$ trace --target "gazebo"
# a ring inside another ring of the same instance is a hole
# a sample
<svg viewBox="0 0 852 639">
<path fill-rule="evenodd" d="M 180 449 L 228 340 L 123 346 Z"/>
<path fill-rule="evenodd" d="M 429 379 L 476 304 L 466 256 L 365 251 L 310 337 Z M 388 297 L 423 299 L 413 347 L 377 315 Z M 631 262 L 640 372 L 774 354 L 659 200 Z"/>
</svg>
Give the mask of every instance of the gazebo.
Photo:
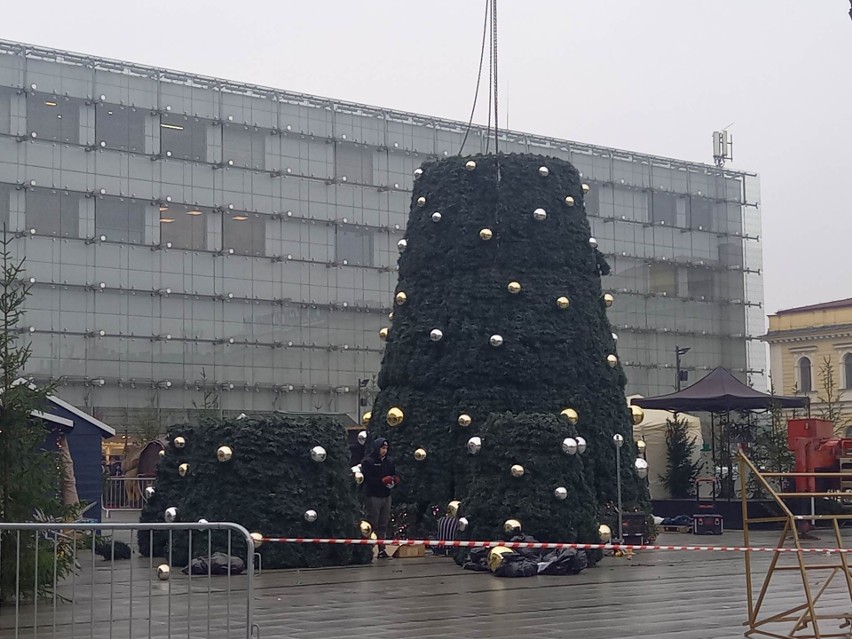
<svg viewBox="0 0 852 639">
<path fill-rule="evenodd" d="M 807 397 L 781 396 L 761 392 L 750 387 L 739 380 L 728 370 L 718 366 L 703 378 L 684 390 L 654 397 L 639 397 L 632 399 L 630 403 L 643 408 L 668 410 L 675 412 L 711 412 L 711 453 L 715 470 L 716 462 L 715 429 L 716 415 L 726 415 L 733 411 L 762 411 L 778 408 L 784 409 L 805 408 L 809 409 L 809 401 Z M 728 467 L 730 478 L 732 469 Z M 728 423 L 728 419 L 721 423 Z"/>
</svg>

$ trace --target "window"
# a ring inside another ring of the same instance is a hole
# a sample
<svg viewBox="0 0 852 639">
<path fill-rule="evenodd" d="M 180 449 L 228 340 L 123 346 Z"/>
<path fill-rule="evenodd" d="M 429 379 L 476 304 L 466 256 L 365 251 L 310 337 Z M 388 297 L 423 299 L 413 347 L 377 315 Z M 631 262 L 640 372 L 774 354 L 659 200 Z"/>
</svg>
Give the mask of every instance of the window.
<svg viewBox="0 0 852 639">
<path fill-rule="evenodd" d="M 147 203 L 143 201 L 125 198 L 111 197 L 101 197 L 96 200 L 95 218 L 96 235 L 104 235 L 111 241 L 140 244 L 144 242 L 145 215 Z"/>
<path fill-rule="evenodd" d="M 38 234 L 65 237 L 78 237 L 81 194 L 47 189 L 35 189 L 26 192 L 26 215 L 27 227 L 35 229 Z"/>
<path fill-rule="evenodd" d="M 714 272 L 708 269 L 690 268 L 687 272 L 688 294 L 692 298 L 709 300 L 715 298 L 714 287 Z"/>
<path fill-rule="evenodd" d="M 811 363 L 810 359 L 806 357 L 801 357 L 798 362 L 799 391 L 805 393 L 809 393 L 813 391 L 811 371 Z"/>
<path fill-rule="evenodd" d="M 4 224 L 8 230 L 9 227 L 12 190 L 14 188 L 10 185 L 0 183 L 0 230 Z"/>
<path fill-rule="evenodd" d="M 844 355 L 842 360 L 845 384 L 843 385 L 847 389 L 852 389 L 852 353 L 848 353 Z"/>
<path fill-rule="evenodd" d="M 707 198 L 697 197 L 690 198 L 689 219 L 689 228 L 696 230 L 702 230 L 707 231 L 712 229 L 713 207 L 713 202 Z"/>
<path fill-rule="evenodd" d="M 222 234 L 223 240 L 223 250 L 233 249 L 235 253 L 249 255 L 265 255 L 265 237 L 266 217 L 244 212 L 237 212 L 229 214 L 223 214 L 223 230 Z"/>
<path fill-rule="evenodd" d="M 11 133 L 11 105 L 16 92 L 12 89 L 7 87 L 0 87 L 0 134 L 7 134 Z"/>
<path fill-rule="evenodd" d="M 352 144 L 345 144 L 337 143 L 335 151 L 335 176 L 339 179 L 346 177 L 347 181 L 363 184 L 373 184 L 373 154 L 369 150 Z"/>
<path fill-rule="evenodd" d="M 162 114 L 160 124 L 161 152 L 180 159 L 207 162 L 207 134 L 212 125 L 212 121 L 186 116 L 179 116 L 168 114 Z"/>
<path fill-rule="evenodd" d="M 678 288 L 677 283 L 678 276 L 677 269 L 674 265 L 668 264 L 654 263 L 650 265 L 650 292 L 652 293 L 676 296 Z"/>
<path fill-rule="evenodd" d="M 95 119 L 96 139 L 98 144 L 103 144 L 107 147 L 137 153 L 145 153 L 145 127 L 146 113 L 134 107 L 128 107 L 120 105 L 101 103 L 96 106 Z"/>
<path fill-rule="evenodd" d="M 677 197 L 673 194 L 658 192 L 653 192 L 652 197 L 652 203 L 651 222 L 658 224 L 677 226 Z"/>
<path fill-rule="evenodd" d="M 223 157 L 224 161 L 233 160 L 234 165 L 256 169 L 265 169 L 265 146 L 266 138 L 270 135 L 267 131 L 253 127 L 232 124 L 224 126 L 223 133 Z"/>
<path fill-rule="evenodd" d="M 84 106 L 84 102 L 78 99 L 58 96 L 42 93 L 32 93 L 27 96 L 27 128 L 30 133 L 35 132 L 39 139 L 78 144 L 80 139 L 80 109 Z"/>
<path fill-rule="evenodd" d="M 600 183 L 589 182 L 590 189 L 589 192 L 584 195 L 583 200 L 587 215 L 593 215 L 595 216 L 600 215 L 600 190 L 604 185 Z"/>
<path fill-rule="evenodd" d="M 336 239 L 336 262 L 341 263 L 345 262 L 350 265 L 365 266 L 373 266 L 373 235 L 368 229 L 359 229 L 353 226 L 337 228 Z"/>
<path fill-rule="evenodd" d="M 210 208 L 172 204 L 160 206 L 160 222 L 161 244 L 171 243 L 173 248 L 192 250 L 206 250 L 207 244 L 206 221 L 207 217 L 211 212 Z"/>
</svg>

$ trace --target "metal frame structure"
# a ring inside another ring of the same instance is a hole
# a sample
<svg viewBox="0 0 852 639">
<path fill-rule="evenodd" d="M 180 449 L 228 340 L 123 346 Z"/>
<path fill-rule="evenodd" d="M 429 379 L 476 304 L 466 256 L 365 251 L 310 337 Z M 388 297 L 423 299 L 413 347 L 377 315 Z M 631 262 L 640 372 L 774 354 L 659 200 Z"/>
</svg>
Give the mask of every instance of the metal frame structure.
<svg viewBox="0 0 852 639">
<path fill-rule="evenodd" d="M 852 622 L 852 582 L 848 554 L 844 549 L 840 527 L 842 522 L 852 520 L 852 514 L 814 514 L 812 506 L 810 514 L 794 514 L 790 500 L 805 500 L 817 498 L 838 498 L 838 492 L 786 492 L 773 485 L 773 480 L 783 486 L 785 480 L 798 477 L 831 478 L 842 477 L 843 473 L 821 472 L 802 473 L 786 472 L 761 472 L 743 451 L 739 452 L 739 463 L 742 503 L 744 546 L 749 549 L 749 527 L 755 524 L 782 523 L 783 527 L 776 548 L 795 548 L 793 552 L 774 552 L 755 599 L 754 578 L 756 568 L 752 563 L 750 550 L 745 551 L 745 563 L 748 615 L 746 637 L 759 636 L 781 639 L 823 639 L 831 637 L 850 637 L 849 627 Z M 775 584 L 785 572 L 799 573 L 804 602 L 779 612 L 766 612 L 764 608 Z M 833 546 L 840 552 L 817 556 L 802 545 L 802 537 L 797 526 L 801 521 L 819 521 L 828 522 L 834 535 Z M 775 502 L 782 515 L 767 517 L 750 517 L 748 513 L 748 480 L 750 474 Z M 820 600 L 840 575 L 848 601 L 844 605 L 845 612 L 833 612 Z M 840 621 L 837 632 L 824 632 L 819 624 L 828 621 Z M 777 629 L 780 625 L 791 623 L 786 631 Z M 794 562 L 783 562 L 783 556 L 794 558 Z"/>
</svg>

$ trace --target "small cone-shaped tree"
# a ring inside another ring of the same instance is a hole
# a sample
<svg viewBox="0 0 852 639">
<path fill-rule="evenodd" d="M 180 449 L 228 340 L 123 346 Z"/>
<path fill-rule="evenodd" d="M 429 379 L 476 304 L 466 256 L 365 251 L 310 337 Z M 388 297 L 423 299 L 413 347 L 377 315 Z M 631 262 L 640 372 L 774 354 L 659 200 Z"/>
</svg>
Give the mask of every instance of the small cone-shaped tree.
<svg viewBox="0 0 852 639">
<path fill-rule="evenodd" d="M 464 509 L 475 507 L 463 502 L 473 494 L 470 481 L 500 486 L 507 472 L 506 455 L 526 436 L 532 454 L 539 439 L 535 422 L 527 417 L 513 421 L 508 438 L 500 438 L 500 419 L 490 422 L 491 433 L 482 447 L 500 446 L 501 455 L 483 455 L 482 462 L 472 463 L 466 448 L 467 439 L 480 433 L 492 412 L 563 414 L 565 436 L 575 430 L 589 446 L 582 457 L 582 471 L 565 478 L 570 495 L 589 495 L 592 508 L 569 501 L 582 516 L 546 530 L 548 535 L 596 531 L 595 508 L 616 501 L 616 453 L 621 454 L 624 507 L 633 508 L 643 500 L 645 490 L 635 471 L 631 416 L 624 397 L 625 376 L 616 356 L 616 340 L 605 313 L 613 298 L 602 290 L 600 277 L 610 270 L 591 236 L 584 208 L 585 186 L 575 168 L 563 160 L 530 155 L 455 157 L 424 165 L 415 181 L 406 238 L 400 242 L 399 278 L 379 381 L 380 390 L 369 418 L 371 435 L 387 437 L 403 482 L 395 496 L 396 507 L 407 511 L 409 522 L 451 499 L 462 499 Z M 552 493 L 557 469 L 546 463 L 535 477 L 526 479 L 531 508 L 540 508 L 540 496 Z M 493 522 L 525 517 L 526 501 L 492 514 Z M 624 437 L 625 445 L 618 450 L 611 440 L 616 433 Z"/>
<path fill-rule="evenodd" d="M 360 512 L 344 429 L 337 421 L 327 417 L 297 417 L 272 416 L 259 419 L 228 420 L 208 419 L 199 425 L 181 425 L 170 428 L 168 447 L 158 466 L 155 490 L 142 512 L 142 521 L 164 521 L 166 508 L 177 508 L 177 522 L 195 522 L 199 520 L 235 522 L 269 537 L 359 537 Z M 360 546 L 270 544 L 260 547 L 265 568 L 360 564 L 371 559 L 371 548 Z M 139 532 L 141 552 L 170 557 L 175 564 L 183 565 L 188 558 L 188 540 L 186 534 L 173 534 L 170 548 L 168 534 Z M 208 555 L 207 533 L 193 535 L 193 555 Z M 227 536 L 217 533 L 212 538 L 212 551 L 227 551 Z M 244 556 L 244 547 L 234 535 L 231 546 L 233 554 Z M 325 451 L 314 451 L 318 445 Z"/>
</svg>

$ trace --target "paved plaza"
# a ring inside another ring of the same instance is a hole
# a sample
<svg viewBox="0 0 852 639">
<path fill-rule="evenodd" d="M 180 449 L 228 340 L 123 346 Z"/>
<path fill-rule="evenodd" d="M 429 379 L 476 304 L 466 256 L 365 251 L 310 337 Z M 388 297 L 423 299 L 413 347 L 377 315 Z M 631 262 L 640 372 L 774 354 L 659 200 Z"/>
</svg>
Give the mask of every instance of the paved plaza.
<svg viewBox="0 0 852 639">
<path fill-rule="evenodd" d="M 254 619 L 262 638 L 319 639 L 429 637 L 513 637 L 607 639 L 622 637 L 714 639 L 742 637 L 747 614 L 743 554 L 738 552 L 681 551 L 644 551 L 630 559 L 610 557 L 578 575 L 503 579 L 488 574 L 461 570 L 449 557 L 429 557 L 377 561 L 371 565 L 324 569 L 264 571 L 254 581 Z M 65 596 L 73 594 L 74 604 L 43 602 L 35 610 L 32 606 L 0 607 L 0 637 L 174 637 L 201 638 L 246 636 L 246 577 L 189 578 L 175 569 L 169 582 L 158 581 L 150 568 L 161 561 L 138 557 L 112 565 L 81 552 L 81 571 L 74 581 L 63 586 Z M 783 572 L 766 605 L 771 610 L 787 609 L 803 601 L 798 571 Z M 742 533 L 730 532 L 721 537 L 697 537 L 687 534 L 663 534 L 658 544 L 742 544 Z M 848 611 L 850 601 L 839 580 L 822 598 L 834 609 Z M 775 545 L 778 533 L 753 534 L 752 545 Z M 766 569 L 771 554 L 753 554 L 755 564 Z M 814 548 L 830 544 L 826 533 L 823 540 L 807 542 Z"/>
</svg>

